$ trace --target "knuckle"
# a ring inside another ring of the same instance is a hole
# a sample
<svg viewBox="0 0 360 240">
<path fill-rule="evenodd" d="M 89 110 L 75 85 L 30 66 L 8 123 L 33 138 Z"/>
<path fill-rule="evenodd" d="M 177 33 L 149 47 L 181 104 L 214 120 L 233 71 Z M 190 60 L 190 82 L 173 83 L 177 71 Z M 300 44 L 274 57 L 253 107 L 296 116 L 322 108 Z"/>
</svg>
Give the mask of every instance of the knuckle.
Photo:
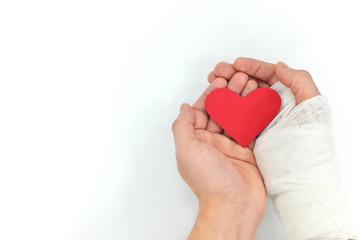
<svg viewBox="0 0 360 240">
<path fill-rule="evenodd" d="M 304 70 L 298 70 L 298 73 L 297 74 L 299 78 L 305 78 L 310 79 L 312 78 L 310 73 L 308 71 Z"/>
<path fill-rule="evenodd" d="M 175 132 L 178 126 L 178 120 L 175 120 L 172 124 L 172 131 Z"/>
</svg>

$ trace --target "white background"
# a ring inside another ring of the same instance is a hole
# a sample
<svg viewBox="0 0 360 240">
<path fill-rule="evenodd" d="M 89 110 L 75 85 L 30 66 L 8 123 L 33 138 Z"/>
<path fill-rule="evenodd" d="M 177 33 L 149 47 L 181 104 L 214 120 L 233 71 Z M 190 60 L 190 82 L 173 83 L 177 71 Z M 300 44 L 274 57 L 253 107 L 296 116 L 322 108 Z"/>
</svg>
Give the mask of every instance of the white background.
<svg viewBox="0 0 360 240">
<path fill-rule="evenodd" d="M 195 219 L 197 208 L 196 199 L 177 173 L 171 129 L 171 124 L 178 114 L 179 105 L 183 102 L 192 103 L 207 85 L 206 76 L 218 61 L 232 61 L 239 56 L 253 57 L 271 62 L 284 61 L 293 67 L 306 69 L 311 72 L 322 93 L 330 98 L 333 112 L 335 140 L 340 169 L 343 174 L 356 224 L 360 228 L 360 199 L 359 94 L 360 44 L 358 1 L 256 1 L 252 0 L 222 1 L 168 1 L 164 0 L 144 1 L 26 1 L 0 1 L 0 239 L 72 240 L 159 239 L 186 239 Z M 268 200 L 266 215 L 257 233 L 256 239 L 280 239 L 281 235 L 279 222 Z"/>
</svg>

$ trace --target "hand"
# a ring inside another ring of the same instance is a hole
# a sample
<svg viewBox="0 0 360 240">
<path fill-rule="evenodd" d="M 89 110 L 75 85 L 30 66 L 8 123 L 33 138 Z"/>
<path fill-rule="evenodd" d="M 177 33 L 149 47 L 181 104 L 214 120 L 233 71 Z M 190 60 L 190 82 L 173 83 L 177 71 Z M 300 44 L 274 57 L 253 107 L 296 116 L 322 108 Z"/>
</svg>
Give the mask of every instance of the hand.
<svg viewBox="0 0 360 240">
<path fill-rule="evenodd" d="M 240 57 L 235 60 L 234 64 L 222 62 L 216 65 L 214 71 L 209 73 L 208 78 L 209 83 L 213 82 L 218 76 L 229 80 L 238 73 L 244 73 L 248 75 L 250 80 L 248 81 L 256 81 L 260 87 L 269 87 L 279 81 L 291 90 L 295 97 L 296 105 L 297 105 L 304 101 L 320 94 L 320 93 L 311 76 L 306 70 L 297 70 L 290 68 L 285 64 L 281 62 L 274 64 L 269 63 L 254 59 Z"/>
<path fill-rule="evenodd" d="M 272 64 L 253 59 L 239 58 L 233 64 L 221 63 L 216 66 L 214 71 L 209 74 L 208 81 L 212 82 L 217 77 L 221 76 L 229 79 L 239 72 L 247 73 L 249 77 L 263 86 L 274 86 L 279 92 L 285 105 L 279 114 L 279 118 L 257 138 L 254 148 L 254 153 L 265 183 L 267 192 L 273 201 L 274 207 L 278 214 L 283 226 L 284 239 L 356 239 L 356 234 L 351 222 L 351 217 L 347 206 L 346 195 L 342 186 L 336 166 L 333 160 L 334 149 L 332 144 L 330 111 L 327 98 L 321 95 L 310 74 L 303 70 L 295 70 L 282 63 Z M 283 85 L 276 84 L 279 80 Z"/>
<path fill-rule="evenodd" d="M 189 239 L 240 239 L 252 239 L 264 213 L 266 199 L 264 185 L 253 154 L 251 148 L 244 148 L 223 134 L 221 128 L 210 119 L 206 112 L 205 105 L 206 96 L 215 89 L 227 87 L 240 94 L 244 95 L 258 86 L 246 87 L 248 76 L 240 73 L 229 83 L 223 78 L 214 79 L 210 85 L 193 105 L 192 107 L 186 104 L 182 105 L 180 114 L 173 124 L 173 130 L 176 147 L 176 153 L 178 168 L 181 175 L 196 195 L 199 201 L 199 212 L 197 220 Z"/>
</svg>

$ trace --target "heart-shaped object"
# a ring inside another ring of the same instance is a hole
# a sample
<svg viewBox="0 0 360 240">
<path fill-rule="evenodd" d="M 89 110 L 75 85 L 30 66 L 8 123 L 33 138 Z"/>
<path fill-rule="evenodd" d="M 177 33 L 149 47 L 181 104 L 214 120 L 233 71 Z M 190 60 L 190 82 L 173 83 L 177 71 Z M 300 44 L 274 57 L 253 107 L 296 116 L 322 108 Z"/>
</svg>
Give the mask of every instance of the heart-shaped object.
<svg viewBox="0 0 360 240">
<path fill-rule="evenodd" d="M 264 87 L 263 88 L 259 88 L 251 92 L 244 98 L 239 95 L 230 89 L 224 88 L 216 89 L 207 96 L 206 101 L 206 108 L 208 113 L 213 119 L 217 123 L 237 142 L 243 147 L 246 147 L 276 116 L 281 106 L 281 99 L 278 93 L 274 89 Z"/>
</svg>

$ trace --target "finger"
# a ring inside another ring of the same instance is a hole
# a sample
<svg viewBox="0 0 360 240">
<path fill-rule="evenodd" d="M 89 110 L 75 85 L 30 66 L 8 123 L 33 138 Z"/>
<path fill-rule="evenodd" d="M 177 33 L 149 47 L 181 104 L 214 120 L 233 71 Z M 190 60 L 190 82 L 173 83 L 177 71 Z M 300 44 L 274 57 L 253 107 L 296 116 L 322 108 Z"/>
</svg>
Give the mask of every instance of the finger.
<svg viewBox="0 0 360 240">
<path fill-rule="evenodd" d="M 244 88 L 248 79 L 248 77 L 245 73 L 237 72 L 239 73 L 235 73 L 229 82 L 227 86 L 227 88 L 233 91 L 238 94 L 240 94 Z M 209 121 L 206 130 L 216 133 L 221 133 L 224 131 L 223 130 L 213 119 L 209 119 Z"/>
<path fill-rule="evenodd" d="M 256 80 L 258 84 L 259 89 L 260 88 L 265 87 L 270 87 L 270 86 L 267 82 L 259 80 Z"/>
<path fill-rule="evenodd" d="M 270 84 L 265 81 L 259 79 L 252 76 L 249 76 L 249 80 L 255 80 L 258 84 L 259 89 L 261 87 L 271 87 Z"/>
<path fill-rule="evenodd" d="M 233 91 L 238 94 L 242 94 L 241 93 L 245 87 L 249 79 L 248 75 L 242 72 L 239 72 L 235 73 L 229 82 L 227 88 Z"/>
<path fill-rule="evenodd" d="M 241 94 L 242 97 L 244 97 L 249 93 L 254 90 L 258 88 L 258 85 L 256 81 L 252 79 L 246 82 L 246 84 L 240 94 Z M 232 137 L 225 131 L 224 130 L 224 135 L 230 138 Z"/>
<path fill-rule="evenodd" d="M 216 89 L 220 88 L 224 88 L 227 86 L 227 82 L 225 79 L 221 78 L 217 78 L 209 85 L 194 104 L 192 105 L 194 109 L 198 110 L 196 111 L 195 112 L 196 116 L 195 129 L 205 129 L 208 123 L 208 115 L 206 109 L 205 102 L 206 98 L 210 93 Z"/>
<path fill-rule="evenodd" d="M 254 80 L 249 80 L 246 85 L 244 89 L 241 94 L 242 97 L 246 97 L 246 95 L 250 93 L 252 91 L 258 88 L 258 85 L 256 81 Z"/>
<path fill-rule="evenodd" d="M 255 143 L 255 140 L 252 140 L 248 145 L 247 147 L 252 151 L 253 151 Z"/>
<path fill-rule="evenodd" d="M 211 118 L 210 118 L 207 125 L 206 130 L 213 133 L 222 133 L 223 131 L 222 127 L 221 127 Z"/>
<path fill-rule="evenodd" d="M 214 69 L 214 73 L 217 77 L 221 77 L 227 79 L 225 80 L 230 80 L 232 77 L 236 72 L 236 71 L 233 66 L 234 65 L 225 62 L 221 62 L 217 64 Z"/>
<path fill-rule="evenodd" d="M 219 88 L 225 88 L 227 85 L 227 81 L 223 78 L 216 78 L 204 91 L 194 104 L 192 105 L 193 107 L 194 108 L 201 111 L 206 111 L 205 102 L 207 96 L 213 91 Z"/>
<path fill-rule="evenodd" d="M 260 80 L 265 81 L 271 85 L 278 81 L 275 74 L 275 65 L 273 64 L 254 59 L 248 58 L 243 58 L 241 57 L 236 59 L 233 65 L 233 66 L 236 71 L 240 71 L 243 72 Z"/>
<path fill-rule="evenodd" d="M 244 97 L 252 91 L 258 88 L 258 84 L 257 83 L 255 80 L 251 79 L 252 80 L 248 80 L 244 88 L 241 93 L 241 96 Z M 230 135 L 226 132 L 224 130 L 224 135 L 228 137 L 230 137 Z"/>
<path fill-rule="evenodd" d="M 195 118 L 196 118 L 194 110 L 190 105 L 186 104 L 182 104 L 181 109 L 179 115 L 172 125 L 172 129 L 175 141 L 176 146 L 177 148 L 183 146 L 187 144 L 191 141 L 195 141 L 196 140 L 195 133 Z"/>
<path fill-rule="evenodd" d="M 245 96 L 247 95 L 251 92 L 258 88 L 258 84 L 256 80 L 252 79 L 251 78 L 248 82 L 247 80 L 246 86 L 245 86 L 243 91 L 241 92 L 241 96 L 243 97 L 247 97 Z M 254 146 L 254 141 L 255 140 L 251 141 L 248 145 L 248 146 L 251 150 Z M 226 132 L 224 132 L 225 137 L 226 136 L 231 136 Z"/>
<path fill-rule="evenodd" d="M 217 78 L 214 72 L 215 71 L 211 71 L 208 75 L 208 77 L 207 78 L 209 83 L 210 83 L 216 79 Z"/>
<path fill-rule="evenodd" d="M 209 116 L 208 116 L 207 112 L 200 111 L 197 109 L 195 109 L 195 116 L 196 120 L 195 125 L 195 129 L 201 129 L 205 130 L 207 126 L 209 120 Z"/>
<path fill-rule="evenodd" d="M 320 93 L 310 74 L 304 70 L 298 70 L 288 67 L 284 62 L 280 62 L 275 65 L 275 70 L 277 78 L 286 86 L 290 88 L 295 97 L 295 100 L 297 105 L 303 101 L 318 95 L 320 95 Z"/>
<path fill-rule="evenodd" d="M 228 88 L 240 95 L 242 93 L 246 86 L 249 79 L 248 75 L 244 73 L 240 72 L 237 72 L 232 78 L 228 84 Z M 225 131 L 224 130 L 224 135 L 232 139 L 232 137 Z"/>
</svg>

